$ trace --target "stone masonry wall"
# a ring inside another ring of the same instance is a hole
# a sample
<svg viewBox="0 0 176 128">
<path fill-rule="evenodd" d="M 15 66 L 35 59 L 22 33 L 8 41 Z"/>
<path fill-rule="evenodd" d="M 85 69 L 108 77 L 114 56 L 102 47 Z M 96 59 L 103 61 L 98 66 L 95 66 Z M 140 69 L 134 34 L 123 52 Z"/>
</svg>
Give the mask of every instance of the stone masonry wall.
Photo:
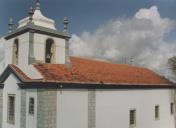
<svg viewBox="0 0 176 128">
<path fill-rule="evenodd" d="M 20 124 L 21 128 L 26 128 L 26 91 L 25 90 L 21 90 L 21 119 L 20 123 L 22 124 Z"/>
<path fill-rule="evenodd" d="M 96 90 L 88 90 L 88 128 L 96 128 Z"/>
<path fill-rule="evenodd" d="M 3 109 L 2 111 L 3 107 L 3 89 L 0 89 L 0 128 L 2 128 L 2 117 Z"/>
<path fill-rule="evenodd" d="M 57 126 L 56 119 L 57 121 L 56 115 L 57 117 L 57 90 L 40 89 L 38 89 L 37 95 L 38 99 L 37 108 L 38 112 L 37 110 L 37 128 L 56 128 Z"/>
</svg>

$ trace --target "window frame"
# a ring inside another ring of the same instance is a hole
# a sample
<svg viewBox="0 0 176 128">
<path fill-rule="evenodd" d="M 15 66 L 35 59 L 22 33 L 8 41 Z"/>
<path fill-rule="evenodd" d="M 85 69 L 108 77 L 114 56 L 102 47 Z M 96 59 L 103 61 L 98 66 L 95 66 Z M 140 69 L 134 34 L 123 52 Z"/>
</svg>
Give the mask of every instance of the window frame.
<svg viewBox="0 0 176 128">
<path fill-rule="evenodd" d="M 129 124 L 130 128 L 132 128 L 136 127 L 136 109 L 130 109 L 129 114 Z"/>
<path fill-rule="evenodd" d="M 28 108 L 28 114 L 30 115 L 34 115 L 35 113 L 35 98 L 33 97 L 29 97 Z M 32 102 L 31 103 L 31 101 L 32 101 Z"/>
<path fill-rule="evenodd" d="M 170 104 L 170 114 L 173 115 L 174 113 L 174 103 L 172 101 Z"/>
<path fill-rule="evenodd" d="M 160 118 L 160 106 L 159 105 L 155 105 L 155 120 L 159 120 Z"/>
<path fill-rule="evenodd" d="M 55 46 L 56 48 L 54 39 L 50 38 L 48 38 L 45 43 L 45 63 L 51 64 L 49 63 L 55 63 L 56 50 Z M 48 54 L 50 57 L 51 58 L 47 58 Z"/>
<path fill-rule="evenodd" d="M 15 105 L 16 95 L 14 94 L 8 94 L 7 100 L 8 98 L 7 103 L 7 123 L 12 124 L 14 125 L 15 123 Z M 13 97 L 13 107 L 11 107 L 12 102 L 11 104 L 10 102 L 10 97 Z M 10 110 L 11 109 L 13 110 Z M 11 120 L 11 118 L 12 118 L 12 119 Z"/>
</svg>

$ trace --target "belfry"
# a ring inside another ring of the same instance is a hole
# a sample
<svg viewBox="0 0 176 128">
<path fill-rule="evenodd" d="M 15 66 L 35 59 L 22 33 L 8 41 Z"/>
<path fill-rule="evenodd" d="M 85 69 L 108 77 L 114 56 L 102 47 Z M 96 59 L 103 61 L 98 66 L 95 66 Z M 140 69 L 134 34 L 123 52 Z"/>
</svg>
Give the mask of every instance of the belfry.
<svg viewBox="0 0 176 128">
<path fill-rule="evenodd" d="M 71 36 L 68 32 L 68 21 L 67 17 L 64 17 L 64 30 L 60 31 L 56 29 L 55 25 L 55 21 L 51 19 L 46 17 L 42 14 L 41 9 L 40 0 L 36 0 L 34 11 L 32 7 L 30 8 L 28 13 L 28 17 L 25 18 L 19 21 L 18 26 L 15 30 L 14 25 L 12 18 L 10 18 L 9 23 L 9 27 L 8 34 L 5 36 L 7 49 L 8 49 L 5 54 L 7 59 L 5 63 L 6 63 L 6 67 L 9 64 L 13 64 L 17 65 L 21 67 L 25 67 L 28 65 L 35 63 L 42 63 L 61 64 L 65 64 L 69 63 L 69 40 Z"/>
</svg>

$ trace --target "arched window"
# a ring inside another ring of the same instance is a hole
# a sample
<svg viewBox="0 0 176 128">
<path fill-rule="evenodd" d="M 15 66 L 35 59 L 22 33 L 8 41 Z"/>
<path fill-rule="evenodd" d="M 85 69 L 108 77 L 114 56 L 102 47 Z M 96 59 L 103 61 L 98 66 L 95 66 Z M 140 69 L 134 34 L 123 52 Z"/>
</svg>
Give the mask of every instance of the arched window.
<svg viewBox="0 0 176 128">
<path fill-rule="evenodd" d="M 12 61 L 13 64 L 18 64 L 18 58 L 19 54 L 18 56 L 19 48 L 19 43 L 18 39 L 15 39 L 13 46 L 13 59 L 12 57 L 13 61 L 12 59 L 13 63 Z"/>
<path fill-rule="evenodd" d="M 54 41 L 51 39 L 47 39 L 46 41 L 45 54 L 45 62 L 48 63 L 53 63 L 54 62 L 55 52 Z"/>
</svg>

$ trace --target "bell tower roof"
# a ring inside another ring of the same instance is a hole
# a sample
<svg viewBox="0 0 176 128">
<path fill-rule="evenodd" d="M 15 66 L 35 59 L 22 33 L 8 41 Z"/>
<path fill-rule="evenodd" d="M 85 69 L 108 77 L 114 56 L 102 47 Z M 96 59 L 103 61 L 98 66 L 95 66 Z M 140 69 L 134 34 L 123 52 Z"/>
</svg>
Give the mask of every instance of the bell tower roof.
<svg viewBox="0 0 176 128">
<path fill-rule="evenodd" d="M 34 13 L 32 17 L 32 22 L 34 25 L 43 27 L 56 30 L 55 23 L 55 21 L 51 19 L 44 16 L 41 11 L 41 7 L 40 0 L 36 0 Z M 29 23 L 30 19 L 29 16 L 25 18 L 21 20 L 20 20 L 18 24 L 19 24 L 18 28 L 24 27 L 25 26 Z"/>
</svg>

